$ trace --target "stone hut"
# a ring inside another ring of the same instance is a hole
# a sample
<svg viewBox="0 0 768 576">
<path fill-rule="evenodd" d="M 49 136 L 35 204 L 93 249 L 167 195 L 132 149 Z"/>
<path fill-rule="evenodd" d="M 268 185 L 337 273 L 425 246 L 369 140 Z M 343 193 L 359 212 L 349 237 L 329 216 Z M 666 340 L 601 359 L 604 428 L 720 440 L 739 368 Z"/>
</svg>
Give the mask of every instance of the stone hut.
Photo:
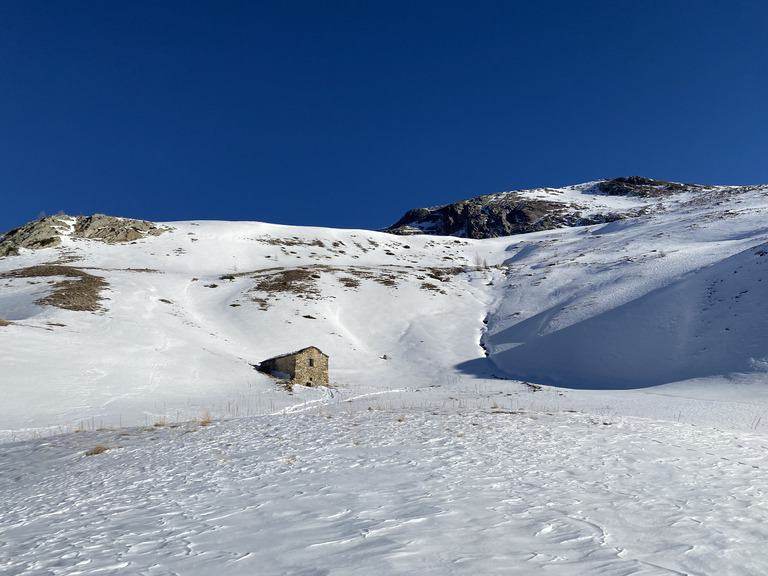
<svg viewBox="0 0 768 576">
<path fill-rule="evenodd" d="M 292 382 L 312 387 L 328 385 L 328 356 L 316 347 L 310 346 L 295 352 L 281 355 L 262 361 L 259 366 L 260 371 L 271 373 L 277 372 L 287 374 Z"/>
</svg>

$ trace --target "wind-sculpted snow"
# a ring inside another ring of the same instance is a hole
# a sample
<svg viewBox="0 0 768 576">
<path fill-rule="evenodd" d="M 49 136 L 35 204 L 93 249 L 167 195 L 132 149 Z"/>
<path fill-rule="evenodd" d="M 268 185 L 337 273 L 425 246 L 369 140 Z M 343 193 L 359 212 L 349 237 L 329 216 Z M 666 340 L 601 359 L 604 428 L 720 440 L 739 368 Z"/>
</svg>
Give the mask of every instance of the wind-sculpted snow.
<svg viewBox="0 0 768 576">
<path fill-rule="evenodd" d="M 207 427 L 180 426 L 70 435 L 5 446 L 1 474 L 0 572 L 19 575 L 36 574 L 275 574 L 380 575 L 522 574 L 705 574 L 754 575 L 768 570 L 764 544 L 768 536 L 768 462 L 765 439 L 682 425 L 622 417 L 611 421 L 584 414 L 465 410 L 439 411 L 395 407 L 369 410 L 360 403 L 326 405 L 326 409 L 218 423 Z M 112 448 L 93 457 L 84 454 L 98 442 Z"/>
</svg>

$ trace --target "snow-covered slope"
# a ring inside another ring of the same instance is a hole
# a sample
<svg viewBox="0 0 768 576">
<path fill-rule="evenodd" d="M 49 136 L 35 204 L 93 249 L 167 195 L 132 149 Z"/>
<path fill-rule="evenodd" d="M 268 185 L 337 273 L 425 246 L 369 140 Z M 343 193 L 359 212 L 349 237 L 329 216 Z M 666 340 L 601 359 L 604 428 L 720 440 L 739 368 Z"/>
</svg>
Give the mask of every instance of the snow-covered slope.
<svg viewBox="0 0 768 576">
<path fill-rule="evenodd" d="M 511 246 L 510 276 L 499 306 L 494 310 L 485 341 L 494 363 L 519 377 L 569 387 L 623 388 L 649 386 L 701 377 L 716 377 L 738 372 L 761 372 L 768 350 L 768 329 L 766 231 L 765 221 L 766 189 L 730 195 L 720 193 L 700 196 L 671 210 L 660 210 L 647 216 L 568 232 L 536 235 Z"/>
<path fill-rule="evenodd" d="M 488 574 L 619 575 L 745 575 L 764 574 L 768 563 L 765 545 L 768 529 L 766 437 L 672 422 L 531 408 L 510 410 L 510 403 L 550 402 L 547 392 L 492 396 L 503 408 L 479 407 L 467 388 L 461 402 L 426 404 L 420 399 L 330 403 L 295 412 L 215 423 L 209 426 L 151 427 L 66 435 L 4 446 L 0 470 L 0 539 L 0 572 L 11 574 L 151 574 L 208 575 L 212 573 L 288 575 L 426 574 L 431 576 Z M 90 457 L 84 454 L 100 444 L 111 449 Z"/>
<path fill-rule="evenodd" d="M 341 386 L 373 386 L 407 377 L 410 386 L 450 379 L 456 362 L 476 357 L 487 295 L 485 273 L 464 272 L 476 250 L 468 242 L 451 239 L 414 238 L 407 241 L 382 233 L 283 227 L 257 223 L 178 222 L 165 234 L 125 245 L 65 237 L 60 245 L 1 260 L 0 316 L 13 323 L 2 328 L 3 393 L 7 399 L 2 420 L 5 431 L 75 424 L 84 418 L 103 425 L 142 423 L 158 414 L 167 419 L 188 419 L 204 411 L 240 414 L 290 402 L 269 377 L 254 370 L 254 365 L 269 357 L 309 345 L 317 346 L 331 356 L 331 378 Z M 51 275 L 72 268 L 107 280 L 96 312 L 64 310 L 35 304 L 60 277 L 19 277 L 18 271 L 47 264 Z"/>
<path fill-rule="evenodd" d="M 0 440 L 1 540 L 0 571 L 28 574 L 123 573 L 204 574 L 219 566 L 234 574 L 268 574 L 449 573 L 662 574 L 753 574 L 768 571 L 768 557 L 759 545 L 765 538 L 766 435 L 763 419 L 768 405 L 768 267 L 768 187 L 704 187 L 661 197 L 621 197 L 597 194 L 593 183 L 561 189 L 528 191 L 539 199 L 563 199 L 638 215 L 601 224 L 479 240 L 463 238 L 280 226 L 253 222 L 170 222 L 123 243 L 76 235 L 76 220 L 58 217 L 58 244 L 0 259 Z M 332 388 L 286 390 L 254 368 L 261 360 L 311 344 L 329 354 Z M 92 457 L 83 454 L 100 442 L 112 449 Z"/>
<path fill-rule="evenodd" d="M 692 193 L 696 194 L 719 188 L 692 184 L 683 184 L 650 179 L 638 175 L 591 182 L 557 189 L 546 188 L 505 192 L 476 197 L 441 206 L 409 210 L 399 221 L 383 230 L 400 235 L 421 233 L 481 239 L 513 235 L 572 226 L 583 226 L 609 222 L 642 215 L 648 207 L 650 199 L 668 199 Z"/>
<path fill-rule="evenodd" d="M 3 406 L 0 427 L 6 438 L 42 428 L 76 427 L 88 420 L 94 425 L 144 424 L 155 418 L 188 419 L 205 410 L 221 415 L 248 414 L 292 402 L 253 367 L 263 359 L 312 344 L 331 357 L 331 380 L 343 388 L 418 387 L 445 383 L 459 377 L 504 377 L 569 388 L 612 389 L 640 388 L 706 377 L 724 382 L 739 373 L 762 383 L 768 356 L 768 314 L 765 288 L 768 188 L 703 188 L 662 198 L 595 196 L 593 183 L 547 193 L 554 198 L 579 193 L 589 202 L 633 205 L 645 215 L 604 224 L 481 240 L 426 236 L 399 237 L 377 232 L 290 227 L 248 222 L 175 222 L 157 227 L 170 230 L 119 244 L 76 236 L 65 218 L 59 225 L 61 244 L 0 259 L 0 317 L 12 324 L 0 327 Z M 529 191 L 543 199 L 544 190 Z"/>
</svg>

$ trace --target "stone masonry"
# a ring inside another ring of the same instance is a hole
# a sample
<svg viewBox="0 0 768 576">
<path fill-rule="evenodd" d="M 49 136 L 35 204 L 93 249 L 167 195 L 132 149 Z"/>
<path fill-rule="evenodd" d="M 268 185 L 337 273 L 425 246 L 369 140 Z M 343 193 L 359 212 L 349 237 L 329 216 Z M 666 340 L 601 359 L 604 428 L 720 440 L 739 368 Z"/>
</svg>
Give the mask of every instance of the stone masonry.
<svg viewBox="0 0 768 576">
<path fill-rule="evenodd" d="M 298 351 L 274 357 L 261 362 L 259 370 L 264 372 L 271 373 L 277 372 L 287 374 L 293 383 L 314 387 L 319 386 L 327 386 L 329 381 L 328 376 L 328 356 L 315 346 L 311 346 Z"/>
</svg>

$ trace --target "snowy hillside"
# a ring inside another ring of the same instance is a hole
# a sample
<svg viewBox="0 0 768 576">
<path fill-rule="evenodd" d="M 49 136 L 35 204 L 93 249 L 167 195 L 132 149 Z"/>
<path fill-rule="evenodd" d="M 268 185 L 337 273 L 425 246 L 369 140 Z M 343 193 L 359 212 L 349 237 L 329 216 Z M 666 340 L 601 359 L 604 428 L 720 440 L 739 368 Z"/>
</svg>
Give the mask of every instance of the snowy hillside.
<svg viewBox="0 0 768 576">
<path fill-rule="evenodd" d="M 480 239 L 535 232 L 565 227 L 595 225 L 642 215 L 649 208 L 649 199 L 668 198 L 692 193 L 697 194 L 718 188 L 692 184 L 683 184 L 651 179 L 640 176 L 630 176 L 592 182 L 556 189 L 548 188 L 512 191 L 470 198 L 442 206 L 409 210 L 399 221 L 383 230 L 394 234 L 407 235 L 422 233 Z M 623 197 L 621 202 L 612 201 L 612 197 Z"/>
<path fill-rule="evenodd" d="M 477 573 L 626 574 L 754 574 L 768 571 L 768 555 L 760 546 L 768 536 L 766 407 L 768 403 L 768 187 L 700 187 L 663 196 L 614 196 L 588 185 L 521 192 L 535 199 L 579 204 L 582 214 L 625 214 L 609 222 L 486 239 L 279 226 L 254 222 L 152 222 L 110 237 L 89 221 L 57 216 L 45 234 L 25 229 L 37 248 L 9 249 L 0 263 L 0 489 L 5 496 L 0 507 L 0 571 L 16 574 L 137 573 L 207 574 L 220 567 L 233 574 Z M 329 354 L 332 388 L 286 388 L 254 368 L 263 359 L 311 345 Z M 99 443 L 110 450 L 85 457 Z"/>
</svg>

